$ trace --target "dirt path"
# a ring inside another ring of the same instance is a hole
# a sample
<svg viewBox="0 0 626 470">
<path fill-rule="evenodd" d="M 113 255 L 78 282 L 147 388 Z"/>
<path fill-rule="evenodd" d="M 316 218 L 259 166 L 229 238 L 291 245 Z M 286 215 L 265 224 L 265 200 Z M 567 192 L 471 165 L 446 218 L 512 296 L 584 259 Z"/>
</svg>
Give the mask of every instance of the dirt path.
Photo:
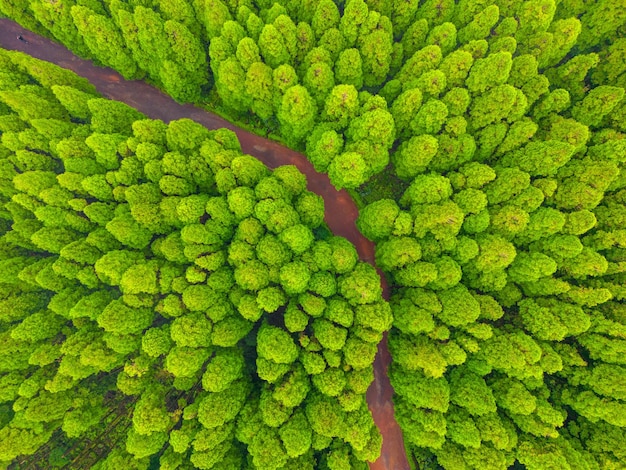
<svg viewBox="0 0 626 470">
<path fill-rule="evenodd" d="M 374 265 L 374 244 L 361 235 L 355 224 L 358 214 L 357 206 L 345 190 L 337 191 L 331 184 L 327 175 L 316 172 L 304 155 L 237 127 L 222 118 L 191 105 L 181 105 L 155 88 L 141 81 L 126 81 L 114 70 L 94 66 L 91 62 L 79 58 L 62 46 L 26 30 L 10 20 L 0 19 L 0 48 L 23 51 L 34 57 L 54 63 L 90 80 L 103 96 L 129 104 L 149 117 L 167 122 L 181 118 L 190 118 L 211 129 L 226 128 L 233 130 L 238 136 L 243 152 L 258 158 L 271 168 L 291 163 L 307 176 L 308 189 L 323 197 L 325 204 L 325 221 L 334 234 L 345 237 L 355 245 L 361 259 Z M 406 455 L 401 431 L 395 419 L 392 400 L 393 390 L 387 376 L 387 369 L 391 359 L 387 346 L 386 335 L 379 345 L 374 365 L 375 379 L 367 393 L 367 401 L 375 422 L 383 435 L 383 447 L 381 457 L 370 466 L 370 470 L 410 470 Z M 383 279 L 384 294 L 388 296 L 388 287 Z M 20 34 L 25 41 L 17 39 Z"/>
</svg>

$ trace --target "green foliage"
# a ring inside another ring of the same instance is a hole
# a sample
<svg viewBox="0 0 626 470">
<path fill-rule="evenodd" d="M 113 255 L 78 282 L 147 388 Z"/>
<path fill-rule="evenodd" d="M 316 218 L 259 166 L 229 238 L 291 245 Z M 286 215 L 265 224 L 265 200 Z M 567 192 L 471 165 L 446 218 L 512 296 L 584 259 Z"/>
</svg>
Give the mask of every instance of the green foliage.
<svg viewBox="0 0 626 470">
<path fill-rule="evenodd" d="M 66 449 L 66 442 L 75 443 L 71 456 L 79 465 L 92 466 L 91 454 L 83 452 L 87 437 L 104 445 L 109 456 L 97 463 L 104 468 L 146 468 L 152 455 L 159 454 L 160 465 L 173 469 L 189 448 L 188 466 L 240 468 L 244 453 L 262 469 L 280 463 L 307 469 L 325 457 L 326 440 L 315 440 L 307 405 L 322 389 L 339 414 L 361 407 L 372 375 L 363 376 L 360 386 L 347 391 L 349 369 L 372 367 L 376 342 L 391 323 L 389 309 L 381 298 L 380 279 L 371 266 L 359 264 L 356 250 L 347 240 L 326 235 L 323 198 L 306 191 L 307 180 L 293 165 L 271 171 L 255 158 L 242 155 L 234 134 L 224 130 L 212 132 L 187 119 L 166 124 L 146 119 L 125 105 L 98 98 L 82 82 L 58 79 L 59 86 L 47 75 L 21 95 L 4 95 L 0 111 L 8 116 L 29 118 L 21 127 L 23 145 L 31 140 L 39 154 L 15 143 L 0 152 L 5 172 L 1 201 L 7 223 L 3 225 L 1 322 L 0 399 L 15 409 L 0 419 L 0 459 L 55 459 L 46 445 Z M 375 459 L 380 449 L 370 413 L 364 411 L 358 421 L 368 438 L 343 434 L 356 462 Z M 135 17 L 139 30 L 138 46 L 153 53 L 166 44 L 148 41 L 160 28 L 155 12 L 137 7 Z M 29 107 L 39 98 L 53 100 L 57 94 L 62 105 L 52 119 Z M 165 24 L 165 30 L 186 34 L 176 26 Z M 238 30 L 225 24 L 224 31 L 236 37 Z M 276 19 L 284 34 L 289 22 Z M 310 377 L 327 369 L 331 365 L 313 384 Z M 356 313 L 349 308 L 349 301 L 360 307 Z M 350 343 L 344 359 L 341 348 Z"/>
<path fill-rule="evenodd" d="M 334 187 L 358 190 L 371 203 L 362 209 L 357 227 L 376 244 L 376 260 L 393 285 L 392 380 L 397 392 L 396 411 L 409 451 L 446 468 L 623 468 L 623 394 L 610 384 L 623 383 L 624 215 L 624 9 L 615 1 L 582 2 L 577 0 L 392 2 L 351 0 L 344 2 L 157 2 L 153 5 L 32 2 L 23 8 L 12 2 L 0 2 L 0 11 L 131 77 L 147 77 L 179 101 L 208 100 L 255 128 L 273 132 L 307 156 L 318 171 L 327 172 Z M 97 99 L 87 84 L 18 53 L 0 53 L 1 193 L 7 265 L 2 321 L 10 325 L 0 369 L 32 377 L 13 406 L 15 417 L 4 427 L 0 461 L 33 452 L 49 439 L 51 431 L 18 421 L 40 379 L 28 367 L 49 367 L 46 389 L 58 394 L 97 373 L 124 364 L 117 380 L 122 391 L 140 396 L 153 380 L 163 381 L 161 355 L 177 389 L 190 394 L 205 369 L 204 390 L 219 395 L 253 377 L 264 391 L 252 393 L 239 417 L 203 409 L 203 420 L 216 426 L 211 448 L 206 433 L 194 444 L 188 462 L 198 467 L 241 466 L 232 435 L 249 448 L 248 466 L 356 468 L 378 448 L 346 392 L 355 369 L 369 370 L 376 342 L 391 322 L 374 271 L 357 263 L 355 248 L 341 239 L 316 240 L 324 215 L 321 200 L 305 191 L 306 182 L 282 169 L 271 174 L 225 135 L 212 134 L 190 121 L 151 127 L 127 107 Z M 132 430 L 127 451 L 115 449 L 102 464 L 106 469 L 147 465 L 147 457 L 161 450 L 167 431 L 162 426 L 148 439 Z M 63 340 L 90 347 L 72 356 L 41 345 Z M 40 290 L 58 292 L 49 304 L 21 300 Z M 241 373 L 236 358 L 221 359 L 225 347 L 248 354 Z M 178 406 L 196 428 L 192 395 Z M 377 174 L 393 192 L 364 184 Z M 78 410 L 63 428 L 79 434 Z M 99 297 L 103 283 L 115 294 Z M 223 398 L 238 411 L 239 399 Z"/>
</svg>

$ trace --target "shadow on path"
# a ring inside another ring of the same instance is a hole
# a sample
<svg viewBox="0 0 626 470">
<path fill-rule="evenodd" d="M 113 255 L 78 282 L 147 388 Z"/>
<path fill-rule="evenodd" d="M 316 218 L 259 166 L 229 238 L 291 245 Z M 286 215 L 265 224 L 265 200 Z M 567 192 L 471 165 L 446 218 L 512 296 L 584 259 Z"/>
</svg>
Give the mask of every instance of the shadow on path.
<svg viewBox="0 0 626 470">
<path fill-rule="evenodd" d="M 374 265 L 374 244 L 360 233 L 355 224 L 358 214 L 357 206 L 345 190 L 337 191 L 332 185 L 327 175 L 317 172 L 305 156 L 282 145 L 246 131 L 219 117 L 190 104 L 182 105 L 152 86 L 142 81 L 128 81 L 112 69 L 97 67 L 89 61 L 79 58 L 63 46 L 26 30 L 14 22 L 0 18 L 0 47 L 10 50 L 17 50 L 68 69 L 89 80 L 104 97 L 124 102 L 151 118 L 167 122 L 182 118 L 190 118 L 210 129 L 227 128 L 236 132 L 244 153 L 254 156 L 271 168 L 283 165 L 295 165 L 307 178 L 307 188 L 323 197 L 325 205 L 325 221 L 334 234 L 350 240 L 357 249 L 360 259 Z M 383 446 L 380 458 L 369 466 L 371 470 L 410 470 L 406 455 L 401 431 L 395 419 L 392 400 L 393 390 L 387 376 L 387 369 L 391 359 L 387 346 L 387 334 L 379 345 L 374 364 L 374 380 L 367 392 L 367 401 L 374 420 L 383 435 Z M 380 270 L 385 299 L 389 294 L 389 288 Z"/>
</svg>

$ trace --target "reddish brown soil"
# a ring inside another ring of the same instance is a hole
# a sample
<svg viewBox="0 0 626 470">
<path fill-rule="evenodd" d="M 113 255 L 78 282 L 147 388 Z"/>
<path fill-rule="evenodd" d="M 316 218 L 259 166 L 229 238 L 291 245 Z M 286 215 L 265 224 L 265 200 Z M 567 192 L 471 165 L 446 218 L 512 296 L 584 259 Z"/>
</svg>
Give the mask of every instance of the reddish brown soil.
<svg viewBox="0 0 626 470">
<path fill-rule="evenodd" d="M 308 177 L 308 189 L 322 196 L 325 203 L 325 221 L 334 234 L 345 237 L 355 245 L 362 260 L 374 265 L 374 245 L 359 232 L 355 224 L 358 214 L 357 206 L 345 190 L 337 191 L 331 184 L 327 175 L 316 172 L 305 156 L 286 147 L 241 129 L 221 118 L 192 105 L 181 105 L 155 88 L 141 81 L 127 81 L 113 70 L 94 66 L 91 62 L 78 58 L 64 47 L 24 29 L 12 21 L 0 18 L 0 46 L 6 49 L 23 51 L 34 57 L 54 63 L 90 80 L 103 96 L 129 104 L 149 117 L 167 122 L 181 118 L 190 118 L 211 129 L 226 128 L 233 130 L 238 136 L 243 152 L 258 158 L 271 168 L 283 165 L 292 164 Z M 401 431 L 395 419 L 392 399 L 393 391 L 387 376 L 387 368 L 391 361 L 386 336 L 379 345 L 374 365 L 375 379 L 367 393 L 367 401 L 375 422 L 384 437 L 381 457 L 369 466 L 373 470 L 410 470 L 406 455 Z M 381 275 L 385 296 L 388 297 L 388 287 Z M 20 34 L 25 41 L 17 39 Z"/>
</svg>

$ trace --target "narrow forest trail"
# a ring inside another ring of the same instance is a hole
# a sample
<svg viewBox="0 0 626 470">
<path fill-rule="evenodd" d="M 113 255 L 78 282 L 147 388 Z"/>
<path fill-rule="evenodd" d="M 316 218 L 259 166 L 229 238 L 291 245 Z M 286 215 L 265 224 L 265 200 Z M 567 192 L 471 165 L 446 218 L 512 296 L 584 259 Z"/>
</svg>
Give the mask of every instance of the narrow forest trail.
<svg viewBox="0 0 626 470">
<path fill-rule="evenodd" d="M 150 117 L 168 122 L 179 118 L 190 118 L 210 129 L 225 128 L 233 130 L 241 143 L 242 151 L 259 159 L 271 168 L 289 164 L 294 165 L 307 177 L 308 189 L 323 197 L 325 205 L 325 221 L 334 234 L 344 237 L 354 244 L 358 252 L 360 259 L 374 265 L 374 244 L 363 236 L 355 226 L 359 211 L 346 190 L 338 191 L 331 185 L 328 175 L 316 172 L 305 156 L 282 145 L 241 129 L 218 116 L 191 105 L 181 105 L 154 87 L 141 81 L 127 81 L 113 70 L 95 66 L 89 61 L 79 58 L 63 46 L 26 30 L 14 22 L 0 18 L 0 47 L 10 50 L 19 50 L 39 59 L 48 61 L 73 71 L 77 74 L 88 79 L 104 97 L 124 102 Z M 381 457 L 369 466 L 371 470 L 410 470 L 400 428 L 395 419 L 392 399 L 393 391 L 387 375 L 387 369 L 391 361 L 386 334 L 378 349 L 374 364 L 374 380 L 367 393 L 367 401 L 375 422 L 384 437 Z M 387 283 L 381 273 L 384 296 L 388 298 L 389 291 Z M 20 34 L 24 40 L 18 40 Z"/>
</svg>

